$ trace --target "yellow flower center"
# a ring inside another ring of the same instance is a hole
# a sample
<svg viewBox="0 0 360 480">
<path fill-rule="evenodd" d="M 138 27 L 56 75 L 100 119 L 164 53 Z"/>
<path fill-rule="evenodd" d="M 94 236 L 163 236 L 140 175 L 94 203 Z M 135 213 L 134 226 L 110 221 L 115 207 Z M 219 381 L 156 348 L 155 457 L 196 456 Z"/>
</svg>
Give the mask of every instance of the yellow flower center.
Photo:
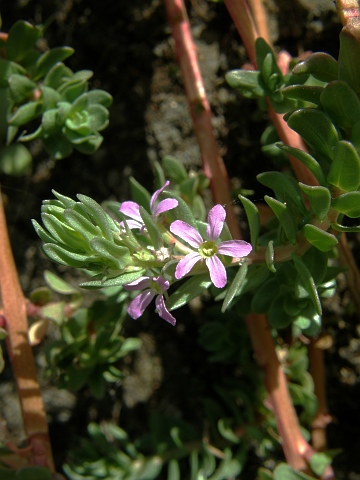
<svg viewBox="0 0 360 480">
<path fill-rule="evenodd" d="M 217 254 L 218 250 L 218 248 L 214 241 L 209 240 L 201 244 L 199 251 L 200 255 L 204 258 L 209 258 Z"/>
</svg>

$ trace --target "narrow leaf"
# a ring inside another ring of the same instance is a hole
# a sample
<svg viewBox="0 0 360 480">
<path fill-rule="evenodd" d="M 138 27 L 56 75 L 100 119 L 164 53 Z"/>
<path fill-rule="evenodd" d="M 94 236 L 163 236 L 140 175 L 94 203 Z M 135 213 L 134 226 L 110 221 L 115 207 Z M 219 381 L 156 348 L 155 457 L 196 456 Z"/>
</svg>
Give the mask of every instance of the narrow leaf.
<svg viewBox="0 0 360 480">
<path fill-rule="evenodd" d="M 322 309 L 320 299 L 316 287 L 314 280 L 310 272 L 307 267 L 301 259 L 301 258 L 294 254 L 291 254 L 296 269 L 302 281 L 303 285 L 305 289 L 309 295 L 315 307 L 318 314 L 321 315 L 322 313 Z"/>
<path fill-rule="evenodd" d="M 223 314 L 229 306 L 239 290 L 241 289 L 245 281 L 247 272 L 248 270 L 248 266 L 246 261 L 238 270 L 231 284 L 227 290 L 227 292 L 221 308 Z"/>
<path fill-rule="evenodd" d="M 250 232 L 251 243 L 255 251 L 257 247 L 257 241 L 260 231 L 260 215 L 258 210 L 255 204 L 245 197 L 239 194 L 238 197 L 242 203 L 244 209 L 247 216 Z"/>
<path fill-rule="evenodd" d="M 275 199 L 266 195 L 264 198 L 267 204 L 268 204 L 275 214 L 288 239 L 291 243 L 295 244 L 296 240 L 297 227 L 294 221 L 293 217 L 289 211 L 286 205 Z"/>
</svg>

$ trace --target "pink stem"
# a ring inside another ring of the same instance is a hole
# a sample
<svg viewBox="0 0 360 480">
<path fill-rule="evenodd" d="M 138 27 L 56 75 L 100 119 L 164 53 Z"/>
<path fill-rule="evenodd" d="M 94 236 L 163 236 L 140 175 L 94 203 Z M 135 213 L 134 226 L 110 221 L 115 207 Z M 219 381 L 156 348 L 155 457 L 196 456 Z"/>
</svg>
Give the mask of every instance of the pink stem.
<svg viewBox="0 0 360 480">
<path fill-rule="evenodd" d="M 230 185 L 229 178 L 218 148 L 211 124 L 211 113 L 202 78 L 196 52 L 196 47 L 192 38 L 189 22 L 183 0 L 164 0 L 168 18 L 175 44 L 176 53 L 182 73 L 195 133 L 200 149 L 204 172 L 210 181 L 215 203 L 226 205 L 231 204 Z M 234 238 L 241 238 L 240 230 L 235 216 L 232 209 L 228 207 L 227 216 L 227 222 Z"/>
</svg>

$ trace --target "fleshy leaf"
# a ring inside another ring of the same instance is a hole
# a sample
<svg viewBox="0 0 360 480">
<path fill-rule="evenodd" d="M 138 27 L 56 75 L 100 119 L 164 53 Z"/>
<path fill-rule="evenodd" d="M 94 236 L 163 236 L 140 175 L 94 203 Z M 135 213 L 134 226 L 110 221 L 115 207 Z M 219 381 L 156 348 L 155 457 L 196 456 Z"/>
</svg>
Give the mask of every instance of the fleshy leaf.
<svg viewBox="0 0 360 480">
<path fill-rule="evenodd" d="M 275 265 L 274 262 L 274 249 L 273 242 L 271 239 L 268 244 L 266 249 L 265 256 L 265 260 L 268 267 L 271 272 L 275 273 L 276 271 Z"/>
<path fill-rule="evenodd" d="M 317 106 L 321 105 L 320 97 L 322 92 L 323 92 L 324 88 L 319 86 L 303 85 L 291 85 L 282 89 L 282 92 L 285 97 L 286 98 L 294 100 L 298 100 L 311 103 L 317 105 Z"/>
<path fill-rule="evenodd" d="M 295 223 L 293 217 L 285 204 L 269 196 L 265 196 L 264 198 L 266 202 L 274 212 L 280 224 L 284 231 L 286 236 L 291 243 L 295 244 L 296 238 L 297 228 Z"/>
<path fill-rule="evenodd" d="M 359 95 L 360 93 L 360 65 L 358 61 L 360 54 L 360 45 L 358 39 L 352 34 L 351 30 L 347 28 L 343 28 L 340 34 L 340 47 L 338 60 L 339 72 L 339 80 L 342 80 L 349 84 L 352 89 Z"/>
<path fill-rule="evenodd" d="M 357 95 L 349 85 L 343 81 L 335 81 L 328 84 L 323 91 L 321 95 L 321 103 L 323 107 L 337 126 L 346 129 L 350 129 L 356 122 L 360 121 L 360 101 Z"/>
<path fill-rule="evenodd" d="M 52 272 L 47 270 L 45 270 L 44 275 L 45 280 L 48 285 L 50 288 L 58 293 L 67 295 L 80 293 L 79 292 L 75 287 L 74 287 L 70 284 L 59 277 Z"/>
<path fill-rule="evenodd" d="M 103 234 L 106 239 L 111 241 L 113 237 L 112 231 L 113 221 L 104 211 L 100 205 L 96 201 L 91 198 L 81 194 L 78 194 L 77 197 L 81 202 L 84 206 L 89 215 L 94 218 L 94 223 L 99 226 Z"/>
<path fill-rule="evenodd" d="M 143 221 L 145 225 L 153 245 L 155 249 L 159 249 L 161 244 L 162 238 L 160 233 L 151 215 L 141 206 L 140 207 L 140 214 Z"/>
<path fill-rule="evenodd" d="M 239 194 L 238 197 L 242 203 L 247 216 L 250 232 L 251 243 L 255 251 L 257 246 L 257 241 L 260 231 L 260 217 L 259 212 L 255 204 L 245 197 Z"/>
<path fill-rule="evenodd" d="M 248 267 L 247 263 L 243 263 L 238 270 L 231 284 L 228 289 L 224 300 L 222 305 L 221 312 L 224 313 L 236 295 L 237 291 L 242 288 L 244 282 L 246 278 L 247 270 L 248 272 Z"/>
<path fill-rule="evenodd" d="M 303 227 L 303 233 L 306 239 L 315 247 L 321 251 L 325 252 L 330 250 L 336 246 L 338 242 L 337 238 L 333 235 L 311 224 L 308 224 Z"/>
<path fill-rule="evenodd" d="M 333 160 L 333 149 L 336 145 L 339 139 L 339 138 L 336 128 L 331 121 L 328 115 L 320 110 L 308 108 L 309 109 L 301 109 L 296 111 L 289 116 L 287 120 L 288 126 L 297 132 L 314 151 L 329 160 Z"/>
<path fill-rule="evenodd" d="M 313 174 L 319 183 L 321 185 L 326 186 L 326 181 L 322 169 L 320 165 L 313 156 L 304 151 L 284 144 L 279 142 L 275 145 L 283 151 L 301 161 Z"/>
<path fill-rule="evenodd" d="M 33 77 L 35 81 L 38 80 L 47 74 L 50 69 L 56 64 L 64 60 L 70 56 L 74 53 L 74 49 L 70 47 L 56 47 L 47 51 L 41 55 L 38 59 L 36 63 L 36 69 Z"/>
<path fill-rule="evenodd" d="M 146 209 L 146 211 L 150 213 L 150 206 L 149 208 L 151 196 L 149 192 L 134 178 L 130 176 L 129 180 L 130 184 L 131 196 L 133 201 L 141 206 Z"/>
<path fill-rule="evenodd" d="M 20 103 L 27 99 L 37 86 L 37 84 L 27 77 L 23 75 L 14 74 L 9 77 L 9 87 L 10 93 L 12 100 L 16 103 Z"/>
<path fill-rule="evenodd" d="M 260 71 L 238 70 L 228 72 L 225 76 L 227 82 L 231 87 L 235 88 L 241 92 L 241 94 L 247 98 L 261 98 L 267 95 L 268 93 L 263 83 L 262 77 Z"/>
<path fill-rule="evenodd" d="M 197 275 L 192 277 L 181 285 L 170 297 L 167 303 L 168 310 L 170 311 L 178 308 L 187 303 L 194 298 L 202 293 L 205 289 L 209 288 L 212 283 L 207 272 L 206 274 Z"/>
<path fill-rule="evenodd" d="M 309 270 L 305 264 L 301 259 L 301 258 L 294 254 L 292 254 L 292 258 L 296 269 L 302 281 L 304 287 L 306 291 L 310 297 L 315 307 L 318 314 L 321 315 L 322 313 L 322 309 L 319 296 L 316 287 L 314 280 Z"/>
<path fill-rule="evenodd" d="M 354 192 L 349 192 L 342 195 L 334 199 L 332 203 L 332 207 L 336 210 L 346 215 L 351 218 L 356 218 L 360 216 L 360 191 Z"/>
<path fill-rule="evenodd" d="M 10 60 L 17 62 L 19 62 L 24 59 L 28 51 L 32 49 L 41 36 L 41 29 L 25 21 L 20 20 L 13 25 L 10 30 L 8 38 L 5 46 L 6 50 L 6 57 Z"/>
<path fill-rule="evenodd" d="M 293 206 L 302 213 L 305 213 L 305 208 L 301 197 L 301 193 L 298 187 L 297 183 L 293 178 L 286 175 L 280 172 L 272 171 L 264 172 L 258 175 L 257 176 L 257 180 L 262 184 L 272 189 L 275 193 L 278 200 L 287 205 L 291 208 Z"/>
<path fill-rule="evenodd" d="M 323 52 L 316 52 L 308 57 L 307 59 L 297 64 L 293 69 L 293 74 L 298 75 L 307 74 L 311 74 L 315 78 L 321 81 L 330 82 L 338 78 L 338 63 L 334 58 L 327 54 Z"/>
<path fill-rule="evenodd" d="M 27 174 L 30 170 L 32 162 L 32 157 L 28 149 L 20 143 L 16 143 L 9 146 L 5 147 L 0 150 L 0 170 L 9 175 L 18 176 Z"/>
<path fill-rule="evenodd" d="M 183 164 L 175 158 L 171 156 L 166 156 L 162 159 L 162 163 L 166 176 L 176 184 L 180 184 L 180 183 L 188 178 L 188 174 Z"/>
<path fill-rule="evenodd" d="M 310 202 L 311 207 L 313 211 L 320 221 L 324 219 L 328 212 L 330 208 L 331 202 L 331 196 L 329 191 L 327 188 L 320 186 L 310 186 L 299 182 L 299 186 L 304 192 L 307 196 Z"/>
<path fill-rule="evenodd" d="M 349 142 L 343 140 L 338 142 L 334 150 L 334 159 L 329 172 L 327 179 L 330 184 L 334 185 L 341 190 L 347 192 L 353 191 L 358 189 L 360 185 L 360 157 L 353 145 Z"/>
</svg>

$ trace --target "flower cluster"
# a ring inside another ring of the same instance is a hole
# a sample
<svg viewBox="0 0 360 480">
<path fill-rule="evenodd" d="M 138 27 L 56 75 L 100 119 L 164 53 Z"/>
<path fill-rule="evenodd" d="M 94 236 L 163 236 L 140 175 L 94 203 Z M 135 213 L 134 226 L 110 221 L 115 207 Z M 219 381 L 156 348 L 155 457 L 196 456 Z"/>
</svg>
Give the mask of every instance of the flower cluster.
<svg viewBox="0 0 360 480">
<path fill-rule="evenodd" d="M 176 220 L 170 224 L 169 229 L 172 234 L 190 246 L 191 251 L 181 258 L 175 268 L 175 280 L 179 280 L 190 273 L 195 264 L 203 262 L 209 271 L 210 278 L 215 287 L 222 288 L 226 285 L 227 281 L 226 269 L 220 256 L 228 256 L 239 259 L 248 255 L 252 249 L 250 243 L 240 240 L 233 240 L 219 241 L 225 223 L 226 213 L 224 208 L 220 205 L 215 205 L 208 214 L 208 223 L 206 229 L 206 239 L 203 239 L 199 232 L 192 226 L 181 220 Z M 156 310 L 159 316 L 174 326 L 177 322 L 167 309 L 165 301 L 171 282 L 158 272 L 151 271 L 148 276 L 142 276 L 134 281 L 125 285 L 124 288 L 129 291 L 141 291 L 129 304 L 128 313 L 133 319 L 139 318 L 144 312 L 146 308 L 155 297 Z M 145 225 L 140 213 L 140 206 L 134 202 L 129 201 L 121 203 L 120 212 L 129 218 L 126 222 L 130 229 L 139 229 L 141 234 L 145 233 Z M 178 206 L 178 200 L 168 198 L 157 202 L 159 196 L 169 184 L 168 180 L 164 185 L 152 195 L 150 202 L 150 211 L 155 223 L 158 219 L 159 215 Z M 175 249 L 179 246 L 176 238 L 172 237 Z"/>
</svg>

